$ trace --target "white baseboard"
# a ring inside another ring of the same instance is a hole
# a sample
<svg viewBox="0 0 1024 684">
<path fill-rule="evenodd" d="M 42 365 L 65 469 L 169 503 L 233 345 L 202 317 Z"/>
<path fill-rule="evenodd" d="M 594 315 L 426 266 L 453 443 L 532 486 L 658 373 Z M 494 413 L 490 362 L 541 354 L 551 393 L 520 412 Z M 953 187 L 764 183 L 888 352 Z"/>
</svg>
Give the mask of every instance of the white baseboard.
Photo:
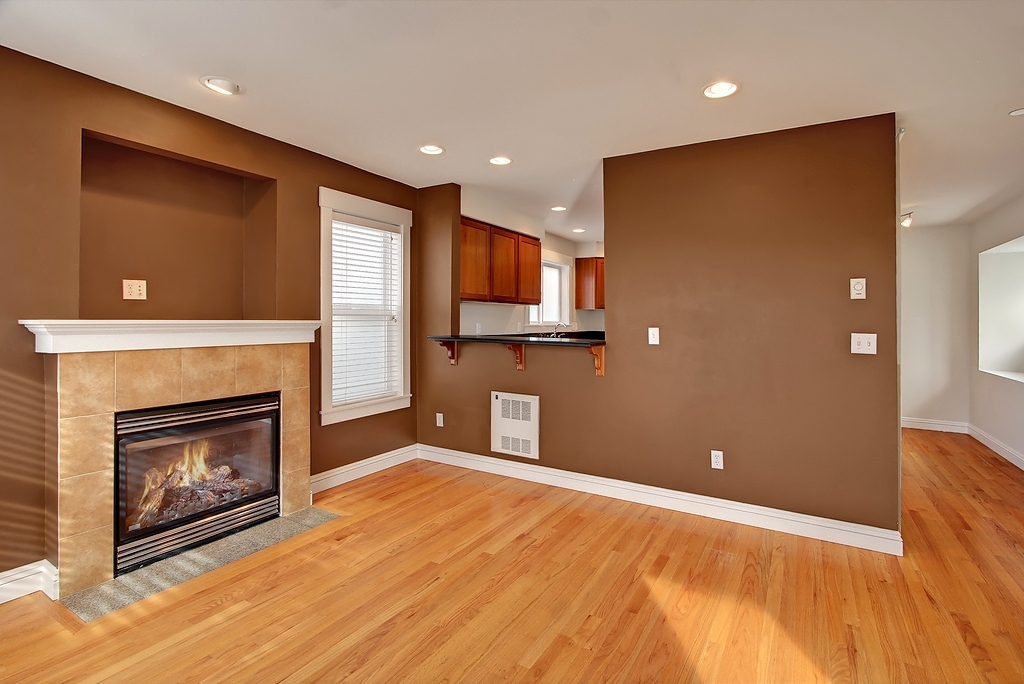
<svg viewBox="0 0 1024 684">
<path fill-rule="evenodd" d="M 1016 450 L 980 429 L 975 426 L 970 425 L 968 434 L 973 437 L 1017 467 L 1024 470 L 1024 454 Z"/>
<path fill-rule="evenodd" d="M 793 534 L 899 556 L 903 555 L 903 541 L 899 531 L 879 528 L 673 490 L 551 468 L 531 463 L 522 463 L 427 445 L 416 444 L 312 476 L 311 489 L 317 492 L 375 473 L 416 458 L 563 488 L 770 530 Z"/>
<path fill-rule="evenodd" d="M 903 556 L 903 541 L 899 531 L 879 528 L 662 488 L 550 468 L 531 463 L 522 463 L 419 444 L 419 457 L 423 459 L 514 478 L 702 516 L 846 545 L 899 556 Z"/>
<path fill-rule="evenodd" d="M 57 569 L 47 560 L 41 560 L 0 573 L 0 604 L 20 598 L 36 591 L 42 591 L 52 600 L 59 598 Z"/>
<path fill-rule="evenodd" d="M 902 417 L 901 422 L 903 428 L 907 428 L 965 434 L 969 433 L 969 424 L 965 422 L 945 421 L 941 420 L 907 417 Z"/>
<path fill-rule="evenodd" d="M 311 492 L 317 493 L 334 487 L 375 473 L 414 459 L 418 457 L 418 444 L 413 444 L 347 465 L 312 475 L 310 479 Z"/>
</svg>

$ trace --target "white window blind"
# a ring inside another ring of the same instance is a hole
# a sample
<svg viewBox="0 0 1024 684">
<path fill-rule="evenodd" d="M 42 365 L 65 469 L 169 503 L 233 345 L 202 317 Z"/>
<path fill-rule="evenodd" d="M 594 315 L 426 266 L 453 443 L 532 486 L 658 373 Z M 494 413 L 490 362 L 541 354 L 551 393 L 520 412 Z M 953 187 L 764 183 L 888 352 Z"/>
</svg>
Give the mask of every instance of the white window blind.
<svg viewBox="0 0 1024 684">
<path fill-rule="evenodd" d="M 332 222 L 331 274 L 332 340 L 331 404 L 336 407 L 402 395 L 404 391 L 404 368 L 403 237 L 400 232 L 360 225 L 335 218 Z"/>
</svg>

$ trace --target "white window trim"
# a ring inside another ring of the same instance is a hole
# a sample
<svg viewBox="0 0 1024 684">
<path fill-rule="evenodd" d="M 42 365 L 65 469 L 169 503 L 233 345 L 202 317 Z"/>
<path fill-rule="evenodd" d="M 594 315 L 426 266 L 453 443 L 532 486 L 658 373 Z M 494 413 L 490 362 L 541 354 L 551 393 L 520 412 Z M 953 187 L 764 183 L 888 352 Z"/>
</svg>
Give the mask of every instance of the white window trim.
<svg viewBox="0 0 1024 684">
<path fill-rule="evenodd" d="M 575 322 L 574 295 L 573 291 L 575 278 L 574 274 L 575 262 L 574 258 L 559 253 L 544 249 L 542 253 L 542 265 L 546 262 L 553 265 L 563 267 L 562 309 L 562 324 L 569 326 L 573 326 Z M 545 323 L 535 324 L 530 322 L 529 306 L 525 306 L 524 311 L 524 332 L 552 332 L 558 324 Z"/>
<path fill-rule="evenodd" d="M 412 211 L 326 188 L 319 187 L 321 234 L 321 327 L 320 332 L 321 354 L 321 426 L 411 407 L 411 361 L 410 296 L 411 266 L 410 231 L 412 223 Z M 402 353 L 403 361 L 401 385 L 403 389 L 399 396 L 365 401 L 341 407 L 332 407 L 332 322 L 333 316 L 331 296 L 332 264 L 332 225 L 336 214 L 347 216 L 357 223 L 362 219 L 389 226 L 402 235 L 403 257 L 403 295 L 402 307 L 403 329 Z"/>
</svg>

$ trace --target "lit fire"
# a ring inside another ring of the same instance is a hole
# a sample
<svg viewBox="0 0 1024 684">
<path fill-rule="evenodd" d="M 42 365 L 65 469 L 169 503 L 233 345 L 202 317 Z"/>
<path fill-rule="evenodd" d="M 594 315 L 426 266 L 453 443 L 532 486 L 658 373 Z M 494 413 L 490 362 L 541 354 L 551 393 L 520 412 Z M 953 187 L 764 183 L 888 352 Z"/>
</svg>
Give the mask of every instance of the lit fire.
<svg viewBox="0 0 1024 684">
<path fill-rule="evenodd" d="M 153 467 L 145 473 L 143 493 L 138 500 L 138 508 L 126 519 L 129 529 L 138 529 L 200 511 L 261 491 L 262 486 L 257 482 L 241 477 L 239 472 L 226 465 L 210 468 L 207 462 L 209 455 L 209 443 L 207 439 L 199 439 L 184 443 L 181 456 L 169 464 L 165 473 Z"/>
</svg>

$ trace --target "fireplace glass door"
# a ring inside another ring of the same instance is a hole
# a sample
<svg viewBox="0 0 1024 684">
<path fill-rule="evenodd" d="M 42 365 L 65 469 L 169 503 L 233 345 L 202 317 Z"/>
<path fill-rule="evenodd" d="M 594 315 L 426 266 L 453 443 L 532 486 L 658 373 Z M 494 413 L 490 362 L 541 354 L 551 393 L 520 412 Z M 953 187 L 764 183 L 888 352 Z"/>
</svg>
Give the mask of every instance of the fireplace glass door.
<svg viewBox="0 0 1024 684">
<path fill-rule="evenodd" d="M 118 569 L 122 571 L 230 531 L 277 514 L 278 502 L 278 430 L 279 400 L 275 394 L 219 402 L 121 414 L 117 418 L 118 440 L 117 515 Z"/>
</svg>

